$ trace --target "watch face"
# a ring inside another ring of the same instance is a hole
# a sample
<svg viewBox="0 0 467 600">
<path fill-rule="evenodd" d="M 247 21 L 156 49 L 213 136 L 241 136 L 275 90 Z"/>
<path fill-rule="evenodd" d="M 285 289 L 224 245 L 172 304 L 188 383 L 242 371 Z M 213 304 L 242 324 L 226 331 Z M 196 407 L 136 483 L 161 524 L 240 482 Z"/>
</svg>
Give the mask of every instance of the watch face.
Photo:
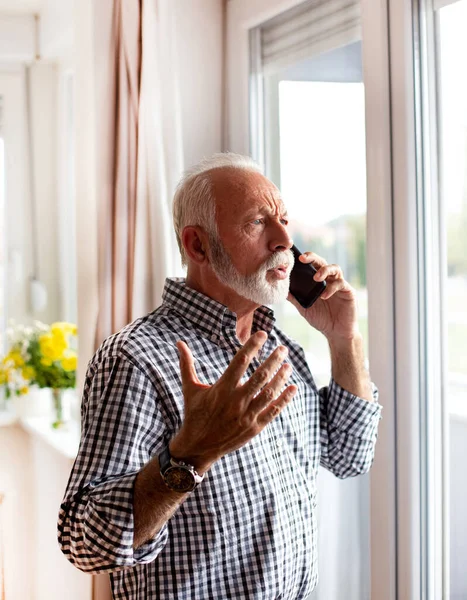
<svg viewBox="0 0 467 600">
<path fill-rule="evenodd" d="M 168 487 L 173 490 L 179 492 L 187 492 L 192 490 L 195 486 L 195 480 L 193 475 L 188 469 L 181 467 L 171 467 L 166 471 L 164 475 L 164 479 Z"/>
</svg>

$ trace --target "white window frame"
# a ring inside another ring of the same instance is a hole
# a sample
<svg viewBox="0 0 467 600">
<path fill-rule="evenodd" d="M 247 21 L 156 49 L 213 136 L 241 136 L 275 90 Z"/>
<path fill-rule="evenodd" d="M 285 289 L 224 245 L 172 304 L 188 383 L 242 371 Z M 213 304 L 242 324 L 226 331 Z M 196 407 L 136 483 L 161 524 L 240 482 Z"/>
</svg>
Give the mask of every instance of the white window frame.
<svg viewBox="0 0 467 600">
<path fill-rule="evenodd" d="M 75 184 L 75 130 L 74 119 L 75 109 L 74 102 L 76 93 L 74 87 L 74 71 L 70 68 L 60 68 L 58 86 L 58 93 L 59 105 L 57 135 L 58 155 L 57 165 L 59 189 L 59 215 L 60 279 L 62 283 L 61 304 L 61 318 L 66 321 L 77 321 L 78 304 L 77 293 L 76 227 Z"/>
</svg>

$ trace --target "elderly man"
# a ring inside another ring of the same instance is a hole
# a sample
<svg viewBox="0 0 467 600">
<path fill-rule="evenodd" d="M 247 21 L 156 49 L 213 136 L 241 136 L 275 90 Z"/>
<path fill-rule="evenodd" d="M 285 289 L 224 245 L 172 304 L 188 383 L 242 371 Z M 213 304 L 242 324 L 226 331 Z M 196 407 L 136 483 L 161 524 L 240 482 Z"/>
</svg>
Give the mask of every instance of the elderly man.
<svg viewBox="0 0 467 600">
<path fill-rule="evenodd" d="M 63 552 L 74 565 L 89 573 L 110 572 L 114 599 L 215 600 L 225 599 L 292 600 L 306 598 L 317 583 L 316 478 L 319 463 L 341 478 L 366 473 L 372 462 L 380 413 L 376 394 L 365 369 L 361 335 L 358 330 L 355 294 L 338 267 L 307 251 L 299 259 L 318 268 L 315 279 L 328 282 L 324 294 L 310 309 L 304 311 L 289 293 L 289 275 L 293 262 L 286 210 L 278 190 L 249 158 L 221 153 L 190 170 L 181 181 L 174 200 L 174 223 L 183 262 L 188 266 L 186 279 L 167 279 L 162 306 L 105 341 L 90 362 L 85 383 L 82 412 L 82 441 L 59 516 L 59 539 Z M 318 328 L 328 339 L 332 362 L 332 378 L 329 386 L 318 391 L 300 346 L 275 326 L 272 309 L 264 306 L 289 299 L 304 318 L 302 326 Z"/>
</svg>

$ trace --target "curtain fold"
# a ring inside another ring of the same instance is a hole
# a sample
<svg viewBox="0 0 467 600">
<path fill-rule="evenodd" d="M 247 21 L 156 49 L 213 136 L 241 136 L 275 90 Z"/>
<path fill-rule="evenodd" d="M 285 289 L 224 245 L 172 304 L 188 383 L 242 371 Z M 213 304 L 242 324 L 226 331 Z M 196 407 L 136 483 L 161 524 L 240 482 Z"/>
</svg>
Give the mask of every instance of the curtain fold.
<svg viewBox="0 0 467 600">
<path fill-rule="evenodd" d="M 109 39 L 108 86 L 105 98 L 99 98 L 98 114 L 101 118 L 99 142 L 102 146 L 104 167 L 98 175 L 100 179 L 99 194 L 99 226 L 98 230 L 99 264 L 99 308 L 95 343 L 97 347 L 105 337 L 118 330 L 131 320 L 132 308 L 132 292 L 134 269 L 134 252 L 137 194 L 138 125 L 140 94 L 141 56 L 141 0 L 130 2 L 123 0 L 108 0 L 108 15 L 112 20 L 112 28 Z"/>
<path fill-rule="evenodd" d="M 183 168 L 182 143 L 177 74 L 173 5 L 160 0 L 106 0 L 109 19 L 112 10 L 113 22 L 108 44 L 110 73 L 106 73 L 105 101 L 99 97 L 99 114 L 103 117 L 99 125 L 102 148 L 99 197 L 99 311 L 95 339 L 96 348 L 107 337 L 138 317 L 150 312 L 160 303 L 165 276 L 180 273 L 178 254 L 171 219 L 171 203 L 175 187 Z"/>
<path fill-rule="evenodd" d="M 170 3 L 158 0 L 143 0 L 142 25 L 142 65 L 139 116 L 137 206 L 136 221 L 136 232 L 132 314 L 133 319 L 148 313 L 161 303 L 165 276 L 180 274 L 178 251 L 172 225 L 171 206 L 174 191 L 183 167 L 181 124 L 178 87 L 177 60 L 174 43 L 175 38 L 173 9 Z"/>
</svg>

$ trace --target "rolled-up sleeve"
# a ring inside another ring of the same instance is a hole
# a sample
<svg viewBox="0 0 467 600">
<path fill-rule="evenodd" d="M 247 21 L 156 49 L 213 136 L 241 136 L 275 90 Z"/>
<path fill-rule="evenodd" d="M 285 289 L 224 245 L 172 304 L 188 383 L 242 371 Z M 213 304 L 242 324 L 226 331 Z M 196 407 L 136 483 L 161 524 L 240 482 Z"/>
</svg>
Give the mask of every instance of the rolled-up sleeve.
<svg viewBox="0 0 467 600">
<path fill-rule="evenodd" d="M 82 422 L 83 429 L 79 452 L 74 464 L 63 502 L 60 508 L 58 524 L 58 538 L 61 549 L 70 562 L 85 572 L 109 572 L 154 560 L 167 543 L 167 528 L 163 527 L 155 537 L 135 550 L 133 546 L 134 532 L 133 499 L 134 483 L 138 472 L 163 444 L 166 427 L 157 403 L 157 394 L 152 381 L 133 364 L 123 357 L 107 358 L 88 370 L 83 399 Z"/>
<path fill-rule="evenodd" d="M 321 389 L 319 393 L 320 403 L 320 437 L 321 447 L 320 464 L 340 478 L 350 477 L 365 473 L 369 470 L 373 461 L 379 421 L 380 421 L 382 408 L 378 401 L 378 391 L 372 383 L 373 395 L 373 403 L 352 394 L 341 387 L 332 379 L 329 386 Z"/>
</svg>

